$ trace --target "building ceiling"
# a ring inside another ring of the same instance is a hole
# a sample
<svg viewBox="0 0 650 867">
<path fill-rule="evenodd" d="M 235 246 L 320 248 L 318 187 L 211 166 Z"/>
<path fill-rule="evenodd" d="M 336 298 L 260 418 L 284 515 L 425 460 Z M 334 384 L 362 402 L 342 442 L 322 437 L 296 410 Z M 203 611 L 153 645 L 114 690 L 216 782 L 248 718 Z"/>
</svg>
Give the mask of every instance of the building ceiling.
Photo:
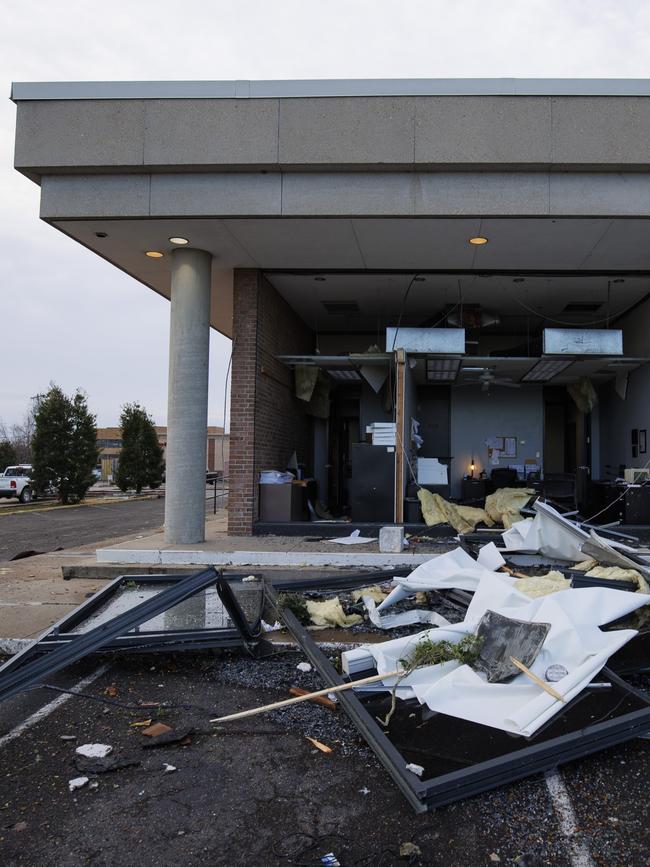
<svg viewBox="0 0 650 867">
<path fill-rule="evenodd" d="M 403 326 L 435 325 L 452 308 L 477 304 L 487 311 L 497 313 L 502 319 L 500 327 L 488 327 L 486 333 L 526 333 L 528 328 L 535 332 L 546 326 L 606 325 L 609 294 L 609 318 L 613 319 L 643 299 L 650 290 L 650 277 L 629 276 L 624 278 L 598 275 L 563 276 L 559 275 L 515 277 L 508 275 L 448 274 L 341 274 L 299 275 L 282 272 L 268 275 L 274 286 L 310 327 L 321 332 L 367 330 L 382 333 L 387 325 L 394 325 L 401 312 Z M 353 298 L 359 311 L 328 312 L 339 309 L 331 302 L 338 302 Z"/>
<path fill-rule="evenodd" d="M 362 323 L 349 316 L 326 315 L 322 300 L 356 299 L 365 321 L 398 316 L 404 294 L 414 274 L 420 271 L 469 271 L 460 277 L 463 302 L 482 304 L 505 316 L 526 317 L 537 310 L 544 316 L 560 315 L 563 322 L 585 323 L 585 315 L 571 318 L 564 311 L 566 304 L 602 300 L 592 319 L 606 318 L 607 278 L 617 272 L 648 272 L 648 277 L 631 275 L 612 287 L 610 311 L 613 316 L 644 297 L 650 285 L 650 219 L 556 218 L 369 218 L 361 219 L 337 218 L 183 219 L 93 220 L 55 221 L 55 226 L 159 293 L 169 298 L 172 244 L 167 239 L 178 235 L 188 238 L 191 245 L 214 254 L 212 325 L 230 337 L 232 330 L 232 268 L 243 267 L 262 268 L 273 284 L 312 328 L 321 318 L 338 330 L 357 330 Z M 410 288 L 406 314 L 411 323 L 459 301 L 458 276 L 430 275 Z M 494 270 L 506 272 L 579 272 L 579 276 L 525 276 L 524 283 L 513 283 L 514 276 L 480 276 Z M 469 238 L 480 234 L 489 240 L 482 248 L 468 244 Z M 146 250 L 159 250 L 165 254 L 160 260 L 145 257 Z M 349 273 L 367 271 L 404 271 L 400 274 Z M 308 275 L 281 272 L 309 271 Z"/>
</svg>

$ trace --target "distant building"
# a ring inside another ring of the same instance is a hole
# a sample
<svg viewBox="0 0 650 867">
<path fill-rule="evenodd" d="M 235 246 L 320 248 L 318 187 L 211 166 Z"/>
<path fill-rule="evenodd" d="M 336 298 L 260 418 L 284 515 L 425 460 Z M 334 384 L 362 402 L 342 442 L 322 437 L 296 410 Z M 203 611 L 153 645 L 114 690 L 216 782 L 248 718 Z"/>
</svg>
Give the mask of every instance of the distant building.
<svg viewBox="0 0 650 867">
<path fill-rule="evenodd" d="M 113 477 L 117 469 L 122 446 L 121 429 L 117 427 L 97 428 L 97 446 L 100 452 L 99 460 L 102 474 L 102 480 L 106 481 Z M 206 453 L 206 470 L 213 472 L 223 472 L 227 475 L 229 455 L 229 434 L 224 434 L 223 428 L 218 426 L 208 426 L 207 430 Z M 166 460 L 167 426 L 155 426 L 156 432 Z"/>
</svg>

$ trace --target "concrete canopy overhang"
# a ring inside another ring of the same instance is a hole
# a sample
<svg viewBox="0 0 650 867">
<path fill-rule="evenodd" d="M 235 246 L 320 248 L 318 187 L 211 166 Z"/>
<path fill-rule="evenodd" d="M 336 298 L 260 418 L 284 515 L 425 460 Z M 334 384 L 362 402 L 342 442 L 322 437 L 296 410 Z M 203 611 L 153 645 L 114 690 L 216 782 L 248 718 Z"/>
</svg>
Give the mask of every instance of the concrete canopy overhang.
<svg viewBox="0 0 650 867">
<path fill-rule="evenodd" d="M 313 273 L 398 274 L 421 272 L 574 274 L 579 276 L 650 275 L 650 84 L 646 81 L 506 81 L 77 83 L 15 84 L 12 95 L 18 105 L 16 168 L 41 184 L 41 217 L 159 293 L 169 296 L 171 237 L 179 235 L 214 255 L 211 324 L 228 336 L 232 333 L 232 271 L 235 267 L 290 272 L 302 295 L 313 293 Z M 467 240 L 480 233 L 490 240 L 483 248 L 472 247 Z M 146 258 L 147 249 L 165 253 L 160 260 Z"/>
</svg>

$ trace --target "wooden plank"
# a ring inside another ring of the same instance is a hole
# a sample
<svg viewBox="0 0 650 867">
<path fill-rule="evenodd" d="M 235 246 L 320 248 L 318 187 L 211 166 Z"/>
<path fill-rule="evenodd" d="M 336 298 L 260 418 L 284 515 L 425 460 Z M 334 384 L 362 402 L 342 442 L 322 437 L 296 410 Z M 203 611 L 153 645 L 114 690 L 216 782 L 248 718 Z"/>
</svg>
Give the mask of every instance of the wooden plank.
<svg viewBox="0 0 650 867">
<path fill-rule="evenodd" d="M 402 349 L 397 349 L 395 353 L 396 361 L 396 396 L 395 400 L 396 440 L 395 469 L 395 494 L 394 521 L 399 524 L 404 522 L 404 498 L 405 494 L 404 473 L 404 467 L 405 461 L 404 452 L 408 445 L 409 438 L 405 435 L 405 387 L 406 365 L 406 352 Z"/>
</svg>

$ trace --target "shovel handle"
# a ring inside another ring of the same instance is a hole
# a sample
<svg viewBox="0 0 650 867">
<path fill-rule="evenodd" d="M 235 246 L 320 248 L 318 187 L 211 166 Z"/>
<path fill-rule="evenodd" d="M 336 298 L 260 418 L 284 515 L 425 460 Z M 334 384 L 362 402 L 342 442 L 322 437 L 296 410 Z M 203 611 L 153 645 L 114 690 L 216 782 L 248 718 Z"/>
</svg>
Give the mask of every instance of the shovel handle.
<svg viewBox="0 0 650 867">
<path fill-rule="evenodd" d="M 313 699 L 333 693 L 345 691 L 360 686 L 381 681 L 405 673 L 400 670 L 374 675 L 347 683 L 298 696 L 293 698 L 276 702 L 263 706 L 209 720 L 213 723 L 219 723 L 243 718 L 259 714 Z"/>
<path fill-rule="evenodd" d="M 520 661 L 511 655 L 509 661 L 530 679 L 550 695 L 558 701 L 565 702 L 565 697 L 555 690 L 537 676 Z"/>
</svg>

